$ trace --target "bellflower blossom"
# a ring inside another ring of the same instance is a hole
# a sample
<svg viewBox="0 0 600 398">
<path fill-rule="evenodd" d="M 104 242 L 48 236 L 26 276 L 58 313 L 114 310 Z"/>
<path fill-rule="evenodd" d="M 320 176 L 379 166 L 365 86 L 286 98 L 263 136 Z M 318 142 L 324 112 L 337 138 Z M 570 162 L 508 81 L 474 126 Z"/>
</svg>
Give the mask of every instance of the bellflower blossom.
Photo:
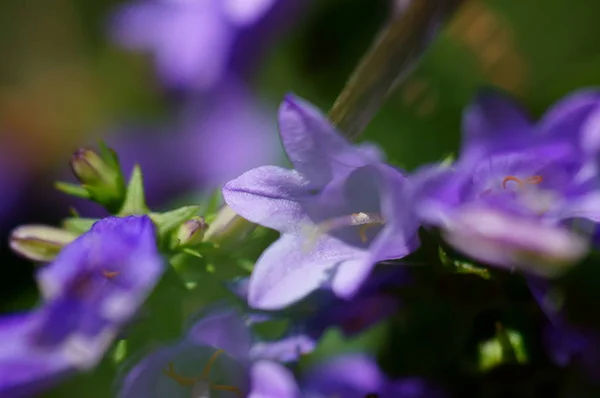
<svg viewBox="0 0 600 398">
<path fill-rule="evenodd" d="M 415 201 L 419 215 L 426 224 L 439 227 L 448 242 L 476 260 L 503 267 L 521 267 L 530 271 L 551 275 L 561 270 L 565 264 L 578 260 L 587 252 L 587 241 L 567 228 L 564 223 L 573 219 L 586 219 L 594 223 L 600 220 L 600 186 L 597 173 L 598 129 L 600 93 L 591 91 L 575 93 L 555 105 L 537 124 L 533 124 L 521 109 L 497 92 L 483 92 L 465 113 L 463 131 L 464 136 L 460 156 L 455 165 L 426 168 L 417 173 Z"/>
<path fill-rule="evenodd" d="M 264 23 L 263 19 L 277 7 L 278 0 L 137 0 L 117 10 L 113 25 L 113 33 L 116 41 L 127 48 L 150 51 L 154 54 L 159 75 L 164 82 L 172 87 L 181 88 L 192 87 L 203 91 L 211 89 L 232 70 L 250 62 L 247 56 L 243 63 L 236 59 L 238 51 L 246 56 L 252 54 L 247 47 L 252 47 L 256 52 L 257 40 L 243 41 L 244 37 L 252 34 L 255 26 L 260 23 Z M 241 65 L 231 65 L 237 62 Z"/>
<path fill-rule="evenodd" d="M 209 310 L 196 322 L 191 324 L 186 335 L 177 343 L 157 350 L 143 359 L 130 370 L 120 383 L 118 396 L 123 398 L 180 397 L 220 397 L 293 398 L 297 389 L 294 380 L 282 366 L 264 355 L 275 353 L 278 356 L 283 356 L 293 360 L 303 351 L 296 341 L 279 342 L 276 350 L 260 349 L 262 357 L 252 354 L 253 339 L 245 321 L 235 309 L 218 308 Z"/>
<path fill-rule="evenodd" d="M 352 146 L 334 128 L 322 113 L 308 103 L 290 95 L 285 98 L 279 110 L 279 130 L 284 149 L 295 169 L 291 170 L 273 166 L 264 166 L 249 171 L 224 186 L 223 193 L 226 203 L 237 213 L 250 221 L 282 232 L 281 237 L 264 252 L 256 264 L 249 283 L 248 301 L 251 306 L 260 309 L 278 309 L 297 301 L 316 289 L 330 284 L 337 296 L 348 297 L 354 295 L 377 262 L 404 257 L 417 247 L 417 222 L 409 213 L 403 199 L 407 180 L 400 172 L 382 163 L 380 151 L 369 145 Z"/>
<path fill-rule="evenodd" d="M 91 229 L 63 249 L 54 262 L 38 271 L 37 277 L 44 303 L 42 307 L 28 314 L 14 316 L 0 320 L 0 334 L 3 338 L 0 347 L 0 396 L 25 396 L 51 385 L 56 380 L 77 369 L 89 369 L 98 363 L 121 327 L 130 320 L 152 289 L 163 271 L 163 262 L 157 250 L 154 225 L 148 216 L 130 216 L 124 218 L 112 217 L 96 222 Z"/>
</svg>

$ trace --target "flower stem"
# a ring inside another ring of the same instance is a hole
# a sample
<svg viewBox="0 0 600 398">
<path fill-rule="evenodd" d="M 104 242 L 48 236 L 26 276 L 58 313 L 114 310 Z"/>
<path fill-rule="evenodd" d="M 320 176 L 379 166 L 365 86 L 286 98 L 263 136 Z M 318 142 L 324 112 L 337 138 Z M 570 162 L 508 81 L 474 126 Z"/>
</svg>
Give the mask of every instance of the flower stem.
<svg viewBox="0 0 600 398">
<path fill-rule="evenodd" d="M 335 102 L 329 114 L 331 121 L 351 139 L 357 138 L 376 114 L 392 90 L 411 73 L 424 51 L 440 30 L 443 23 L 464 0 L 413 0 L 408 8 L 400 15 L 394 18 L 384 27 L 358 65 Z"/>
</svg>

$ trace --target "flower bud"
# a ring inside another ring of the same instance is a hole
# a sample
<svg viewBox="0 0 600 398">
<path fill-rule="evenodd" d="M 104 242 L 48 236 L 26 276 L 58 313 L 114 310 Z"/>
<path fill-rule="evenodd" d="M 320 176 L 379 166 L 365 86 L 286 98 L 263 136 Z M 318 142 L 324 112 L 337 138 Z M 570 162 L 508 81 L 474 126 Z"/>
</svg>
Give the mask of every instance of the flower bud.
<svg viewBox="0 0 600 398">
<path fill-rule="evenodd" d="M 10 239 L 10 246 L 13 251 L 23 257 L 38 262 L 50 262 L 57 256 L 64 246 L 72 242 L 78 235 L 66 230 L 44 225 L 24 225 L 13 230 Z"/>
<path fill-rule="evenodd" d="M 185 222 L 179 227 L 175 235 L 175 238 L 178 243 L 178 246 L 188 246 L 197 244 L 201 243 L 203 239 L 208 226 L 203 217 L 197 216 Z"/>
<path fill-rule="evenodd" d="M 73 173 L 83 186 L 89 193 L 92 199 L 104 205 L 111 206 L 115 206 L 122 202 L 125 192 L 125 183 L 115 154 L 107 148 L 102 148 L 101 152 L 99 153 L 89 149 L 79 149 L 73 155 L 70 163 Z"/>
<path fill-rule="evenodd" d="M 256 225 L 236 214 L 232 209 L 227 206 L 223 206 L 219 211 L 215 219 L 211 224 L 206 233 L 204 240 L 210 242 L 223 246 L 227 246 L 231 244 L 237 244 L 256 229 Z"/>
</svg>

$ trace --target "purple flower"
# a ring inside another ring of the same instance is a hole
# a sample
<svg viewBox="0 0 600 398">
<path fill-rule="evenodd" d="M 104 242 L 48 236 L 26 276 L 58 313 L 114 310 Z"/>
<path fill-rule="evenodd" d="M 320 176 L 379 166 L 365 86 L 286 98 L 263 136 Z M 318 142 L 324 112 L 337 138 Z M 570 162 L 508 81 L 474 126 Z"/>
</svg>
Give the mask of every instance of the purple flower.
<svg viewBox="0 0 600 398">
<path fill-rule="evenodd" d="M 163 272 L 163 262 L 157 250 L 154 225 L 148 216 L 131 216 L 124 218 L 111 217 L 97 222 L 91 229 L 63 249 L 54 262 L 39 271 L 37 277 L 44 302 L 42 307 L 30 313 L 0 320 L 0 336 L 4 337 L 0 346 L 0 391 L 6 390 L 15 396 L 24 396 L 29 391 L 36 391 L 50 385 L 76 369 L 88 369 L 95 366 L 103 356 L 118 331 L 133 316 Z"/>
<path fill-rule="evenodd" d="M 256 313 L 250 309 L 249 313 L 255 323 L 281 318 L 290 319 L 291 323 L 288 332 L 290 336 L 316 343 L 322 336 L 325 331 L 331 327 L 338 327 L 345 336 L 350 337 L 362 332 L 393 314 L 400 308 L 401 304 L 397 297 L 394 293 L 396 289 L 406 284 L 409 280 L 406 268 L 395 265 L 380 265 L 366 281 L 354 297 L 348 300 L 337 297 L 328 289 L 319 289 L 300 302 L 281 311 Z M 247 301 L 247 291 L 248 279 L 242 279 L 230 285 L 230 289 L 243 300 Z"/>
<path fill-rule="evenodd" d="M 30 397 L 44 390 L 52 387 L 72 373 L 72 362 L 67 352 L 59 346 L 44 344 L 43 335 L 46 331 L 45 316 L 42 311 L 30 312 L 32 313 L 6 316 L 0 319 L 0 383 L 0 396 L 10 398 Z"/>
<path fill-rule="evenodd" d="M 263 253 L 257 262 L 250 279 L 248 300 L 251 306 L 262 309 L 279 309 L 301 299 L 314 290 L 332 283 L 333 290 L 338 296 L 351 297 L 356 292 L 375 264 L 380 261 L 404 257 L 417 247 L 417 224 L 403 201 L 406 178 L 398 171 L 382 163 L 379 151 L 372 146 L 362 145 L 354 147 L 343 138 L 316 108 L 292 96 L 287 96 L 280 108 L 279 115 L 280 136 L 285 150 L 295 169 L 291 170 L 273 166 L 264 166 L 249 171 L 225 185 L 223 192 L 226 203 L 237 213 L 250 221 L 282 232 L 281 237 Z"/>
<path fill-rule="evenodd" d="M 334 396 L 349 398 L 363 398 L 367 397 L 388 398 L 437 398 L 443 396 L 437 388 L 429 385 L 419 378 L 409 378 L 390 381 L 380 370 L 374 360 L 367 356 L 360 354 L 347 354 L 315 367 L 302 379 L 301 386 L 304 398 L 324 398 Z"/>
<path fill-rule="evenodd" d="M 190 87 L 201 90 L 211 89 L 231 71 L 238 73 L 237 68 L 243 69 L 242 64 L 247 68 L 255 56 L 263 35 L 253 26 L 265 23 L 266 16 L 271 15 L 280 17 L 276 0 L 137 0 L 119 9 L 112 25 L 115 40 L 126 48 L 149 51 L 153 53 L 160 77 L 166 84 L 176 87 Z M 237 59 L 239 54 L 244 55 L 244 61 Z M 252 40 L 243 40 L 249 36 L 254 36 Z"/>
<path fill-rule="evenodd" d="M 267 349 L 263 346 L 257 351 L 261 356 L 253 355 L 253 340 L 245 321 L 235 309 L 212 309 L 189 327 L 187 334 L 176 344 L 159 349 L 142 360 L 130 370 L 121 382 L 119 396 L 124 398 L 179 397 L 226 397 L 297 398 L 297 389 L 293 377 L 284 367 L 270 360 L 282 355 L 287 358 L 293 358 L 293 353 L 298 352 L 297 342 L 290 340 L 276 343 L 278 349 Z"/>
<path fill-rule="evenodd" d="M 580 259 L 587 251 L 587 240 L 566 227 L 566 221 L 578 218 L 596 222 L 600 220 L 600 201 L 596 200 L 600 192 L 596 161 L 598 151 L 597 126 L 600 115 L 600 93 L 587 91 L 574 94 L 555 105 L 537 124 L 532 123 L 522 110 L 500 94 L 491 91 L 482 93 L 466 111 L 464 119 L 464 136 L 459 160 L 452 166 L 443 165 L 422 169 L 415 177 L 416 194 L 414 198 L 420 218 L 427 224 L 440 227 L 445 238 L 458 249 L 477 260 L 504 267 L 521 267 L 534 272 L 552 275 L 562 270 L 564 266 Z"/>
<path fill-rule="evenodd" d="M 527 277 L 531 293 L 548 320 L 542 333 L 543 342 L 550 357 L 557 365 L 563 367 L 573 363 L 579 364 L 587 375 L 597 381 L 600 380 L 600 334 L 592 328 L 579 325 L 574 325 L 568 321 L 566 311 L 558 302 L 553 286 L 549 281 L 536 277 Z"/>
</svg>

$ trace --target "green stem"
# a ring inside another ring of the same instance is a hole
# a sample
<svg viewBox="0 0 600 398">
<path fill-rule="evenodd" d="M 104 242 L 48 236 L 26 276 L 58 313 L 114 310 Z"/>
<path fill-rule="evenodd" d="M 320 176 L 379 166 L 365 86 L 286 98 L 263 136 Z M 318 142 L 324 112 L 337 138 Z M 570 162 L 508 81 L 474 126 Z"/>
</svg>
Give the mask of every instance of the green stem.
<svg viewBox="0 0 600 398">
<path fill-rule="evenodd" d="M 333 123 L 351 139 L 357 138 L 376 114 L 392 90 L 409 75 L 426 48 L 439 31 L 443 23 L 464 0 L 413 0 L 409 7 L 399 16 L 393 19 L 380 33 L 360 62 L 332 107 L 329 116 Z"/>
</svg>

